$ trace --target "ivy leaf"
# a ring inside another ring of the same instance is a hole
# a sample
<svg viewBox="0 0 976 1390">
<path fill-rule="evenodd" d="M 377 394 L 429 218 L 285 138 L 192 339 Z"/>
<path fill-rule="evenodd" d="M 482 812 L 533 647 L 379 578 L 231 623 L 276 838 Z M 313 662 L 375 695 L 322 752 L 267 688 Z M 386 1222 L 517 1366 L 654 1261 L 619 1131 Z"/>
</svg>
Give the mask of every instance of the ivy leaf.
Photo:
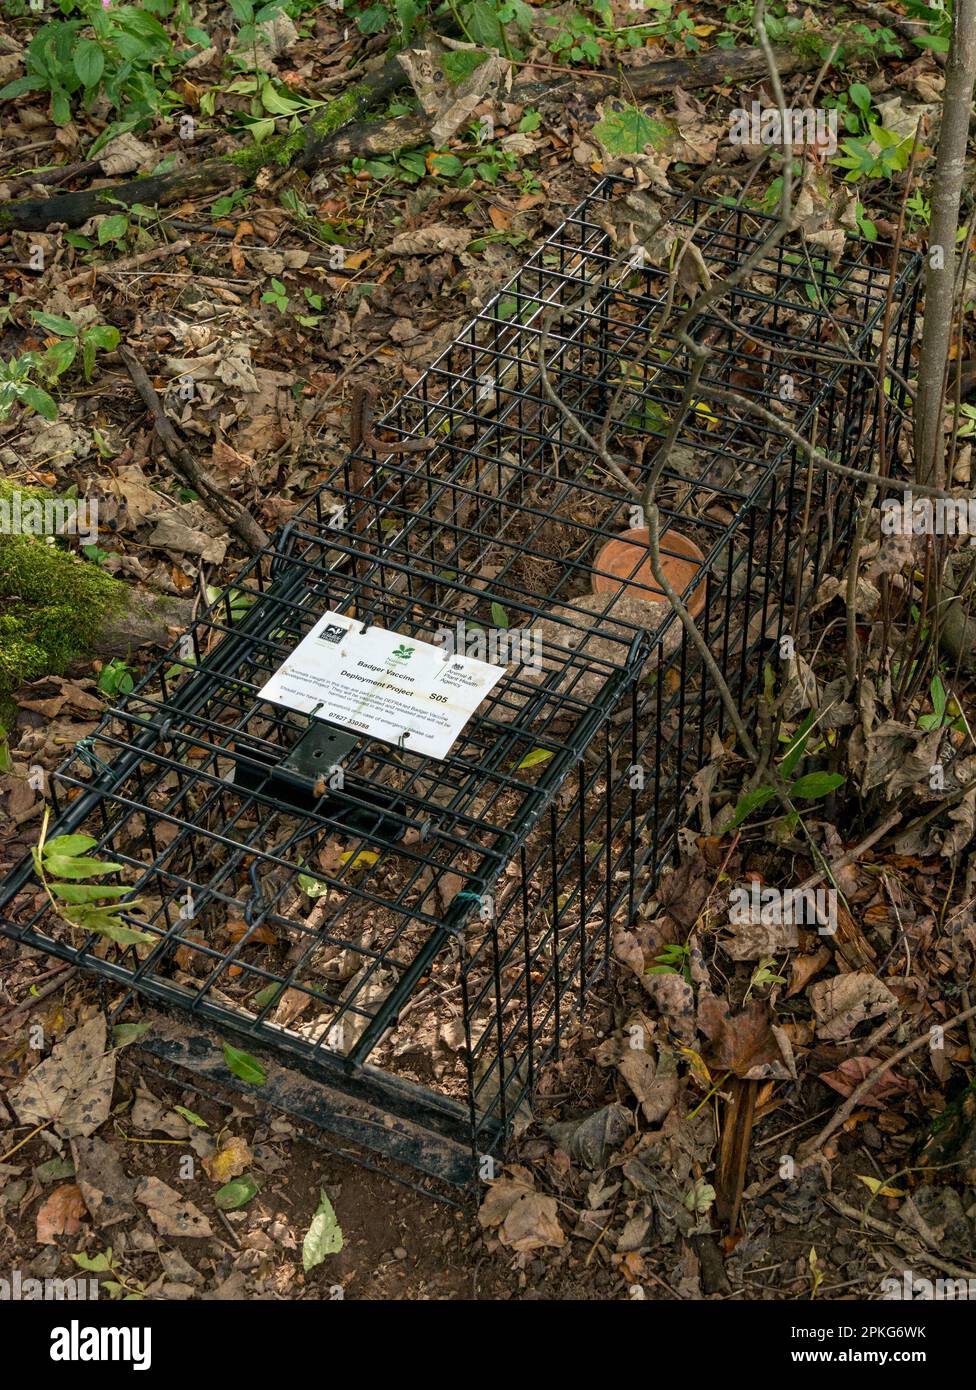
<svg viewBox="0 0 976 1390">
<path fill-rule="evenodd" d="M 323 1262 L 327 1256 L 338 1253 L 343 1248 L 343 1236 L 335 1212 L 329 1199 L 324 1190 L 320 1190 L 320 1202 L 308 1231 L 303 1239 L 303 1268 L 306 1273 Z"/>
<path fill-rule="evenodd" d="M 223 1043 L 223 1051 L 226 1064 L 231 1072 L 240 1079 L 253 1085 L 263 1085 L 266 1081 L 266 1074 L 257 1060 L 245 1052 Z"/>
<path fill-rule="evenodd" d="M 663 149 L 673 136 L 672 127 L 666 122 L 648 117 L 636 106 L 632 105 L 605 114 L 602 119 L 593 126 L 593 133 L 610 155 L 630 155 L 643 153 L 648 145 L 657 150 Z"/>
</svg>

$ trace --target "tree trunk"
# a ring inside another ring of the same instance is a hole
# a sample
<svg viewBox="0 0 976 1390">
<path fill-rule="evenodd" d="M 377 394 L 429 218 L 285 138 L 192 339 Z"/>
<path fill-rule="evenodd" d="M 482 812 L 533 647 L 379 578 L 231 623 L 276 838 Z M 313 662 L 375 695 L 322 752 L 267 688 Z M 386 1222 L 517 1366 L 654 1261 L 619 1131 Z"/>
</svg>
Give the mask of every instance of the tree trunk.
<svg viewBox="0 0 976 1390">
<path fill-rule="evenodd" d="M 947 65 L 942 120 L 932 198 L 932 213 L 926 274 L 924 325 L 920 359 L 915 418 L 916 481 L 944 487 L 946 475 L 944 417 L 946 376 L 955 296 L 956 245 L 960 200 L 965 174 L 973 90 L 976 79 L 976 0 L 955 0 L 952 39 Z"/>
</svg>

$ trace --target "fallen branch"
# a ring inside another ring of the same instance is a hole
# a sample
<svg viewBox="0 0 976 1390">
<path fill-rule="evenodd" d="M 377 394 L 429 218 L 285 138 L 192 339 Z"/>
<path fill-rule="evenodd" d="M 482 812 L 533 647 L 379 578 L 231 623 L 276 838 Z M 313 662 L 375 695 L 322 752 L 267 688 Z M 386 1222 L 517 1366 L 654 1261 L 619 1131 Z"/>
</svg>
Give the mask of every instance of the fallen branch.
<svg viewBox="0 0 976 1390">
<path fill-rule="evenodd" d="M 840 1214 L 883 1235 L 897 1245 L 915 1260 L 940 1270 L 954 1278 L 973 1279 L 972 1271 L 960 1268 L 947 1262 L 930 1250 L 917 1232 L 913 1232 L 917 1239 L 913 1240 L 888 1223 L 848 1204 L 832 1194 L 827 1194 L 824 1200 Z"/>
<path fill-rule="evenodd" d="M 237 535 L 254 554 L 268 545 L 268 538 L 262 527 L 239 502 L 226 496 L 181 441 L 165 412 L 158 395 L 143 367 L 129 348 L 121 347 L 119 352 L 139 395 L 152 417 L 155 429 L 168 459 L 182 482 L 189 483 L 213 513 Z"/>
<path fill-rule="evenodd" d="M 406 74 L 397 60 L 391 59 L 378 72 L 368 75 L 316 114 L 300 131 L 244 146 L 231 152 L 167 174 L 136 179 L 97 190 L 84 190 L 42 199 L 16 200 L 0 210 L 0 230 L 41 230 L 55 223 L 76 227 L 95 215 L 118 211 L 118 205 L 164 206 L 218 190 L 234 188 L 251 180 L 263 166 L 279 166 L 282 172 L 291 166 L 308 167 L 319 160 L 331 135 L 353 122 L 408 82 Z"/>
<path fill-rule="evenodd" d="M 678 86 L 686 89 L 741 82 L 768 76 L 767 60 L 760 46 L 746 48 L 714 49 L 692 56 L 659 59 L 645 65 L 620 70 L 616 73 L 592 77 L 581 77 L 577 72 L 550 81 L 527 81 L 515 84 L 509 99 L 518 103 L 537 102 L 571 93 L 575 99 L 591 101 L 610 95 L 630 96 L 641 98 L 674 90 Z M 781 75 L 816 67 L 819 60 L 815 55 L 786 48 L 773 50 L 776 67 Z"/>
<path fill-rule="evenodd" d="M 830 1120 L 815 1137 L 800 1146 L 798 1156 L 800 1168 L 810 1166 L 819 1155 L 827 1141 L 846 1121 L 860 1102 L 875 1086 L 882 1072 L 891 1070 L 901 1061 L 931 1043 L 930 1033 L 926 1032 L 901 1048 L 889 1057 L 881 1060 L 872 1067 L 835 1112 Z M 976 1015 L 976 1006 L 961 1012 L 945 1022 L 938 1025 L 945 1033 L 960 1026 Z"/>
<path fill-rule="evenodd" d="M 190 248 L 191 244 L 189 237 L 172 242 L 162 242 L 140 253 L 110 262 L 90 265 L 81 272 L 63 282 L 61 288 L 69 289 L 87 282 L 93 282 L 98 276 L 133 269 L 153 261 L 180 254 Z"/>
</svg>

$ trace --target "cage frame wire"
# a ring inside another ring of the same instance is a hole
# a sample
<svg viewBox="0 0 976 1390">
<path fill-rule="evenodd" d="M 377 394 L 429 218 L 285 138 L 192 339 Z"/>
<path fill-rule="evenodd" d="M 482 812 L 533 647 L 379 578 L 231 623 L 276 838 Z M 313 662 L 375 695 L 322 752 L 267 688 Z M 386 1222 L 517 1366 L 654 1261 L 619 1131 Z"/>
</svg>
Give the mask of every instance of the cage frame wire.
<svg viewBox="0 0 976 1390">
<path fill-rule="evenodd" d="M 211 1028 L 286 1066 L 278 1103 L 288 1109 L 289 1075 L 306 1077 L 321 1099 L 304 1106 L 347 1140 L 431 1178 L 462 1186 L 483 1177 L 523 1119 L 541 1070 L 580 1021 L 592 984 L 608 974 L 614 919 L 634 915 L 676 853 L 681 798 L 727 715 L 674 613 L 650 629 L 613 615 L 614 601 L 581 643 L 569 600 L 592 573 L 596 547 L 618 532 L 631 499 L 599 473 L 599 457 L 553 409 L 541 386 L 540 351 L 561 398 L 594 435 L 614 398 L 641 412 L 620 427 L 660 444 L 667 416 L 688 380 L 687 353 L 667 335 L 667 273 L 620 256 L 606 227 L 606 208 L 628 185 L 604 178 L 378 423 L 395 440 L 431 441 L 420 461 L 373 448 L 341 460 L 314 495 L 53 776 L 54 836 L 101 823 L 98 848 L 140 875 L 134 894 L 162 884 L 158 910 L 133 920 L 158 938 L 142 959 L 132 947 L 112 959 L 41 929 L 44 910 L 11 912 L 32 884 L 29 856 L 0 884 L 0 931 L 23 944 L 73 962 L 197 1031 L 192 1045 L 164 1025 L 156 1053 L 219 1080 Z M 802 626 L 803 604 L 851 527 L 856 490 L 808 467 L 800 449 L 771 425 L 695 404 L 678 441 L 706 462 L 693 477 L 670 461 L 658 483 L 664 555 L 672 526 L 693 524 L 703 541 L 705 601 L 699 624 L 747 720 L 763 654 Z M 431 761 L 360 738 L 338 795 L 313 794 L 296 749 L 316 723 L 256 699 L 256 691 L 323 610 L 334 609 L 415 637 L 485 601 L 485 556 L 502 557 L 489 577 L 491 600 L 547 628 L 546 663 L 538 679 L 512 668 L 432 772 Z M 779 244 L 768 264 L 688 328 L 712 348 L 703 381 L 735 379 L 737 393 L 770 401 L 765 367 L 755 384 L 743 340 L 799 381 L 802 402 L 787 420 L 848 462 L 870 456 L 881 410 L 897 412 L 888 436 L 896 439 L 906 394 L 898 383 L 881 402 L 866 363 L 885 308 L 891 248 L 851 241 L 836 265 Z M 452 1095 L 372 1062 L 455 952 L 464 1032 L 459 1093 Z M 288 852 L 349 836 L 377 858 L 356 873 L 362 848 L 340 867 L 312 873 L 339 894 L 338 924 L 349 902 L 396 923 L 379 949 L 309 913 L 297 923 L 285 895 L 302 872 Z M 720 274 L 738 263 L 772 221 L 755 210 L 690 195 L 669 216 Z M 904 251 L 895 270 L 889 359 L 907 377 L 919 289 L 919 256 Z M 190 938 L 174 909 L 177 889 L 191 895 L 190 910 L 240 914 L 244 932 L 228 947 Z M 336 1011 L 328 1030 L 309 1038 L 269 1020 L 288 989 Z M 322 949 L 362 960 L 350 999 L 300 978 Z M 246 956 L 263 930 L 304 947 L 289 972 Z M 196 989 L 161 974 L 184 947 L 212 968 Z M 273 992 L 258 1009 L 241 1009 L 224 991 L 236 971 Z M 576 541 L 544 593 L 547 533 L 560 528 Z M 142 816 L 149 861 L 119 847 L 120 838 Z M 409 865 L 407 886 L 384 895 L 379 866 Z M 622 764 L 650 768 L 650 788 L 626 783 Z M 534 777 L 518 777 L 527 750 L 546 753 Z M 227 856 L 203 885 L 196 870 L 221 850 Z M 367 990 L 390 972 L 394 983 L 374 1006 Z M 448 902 L 437 898 L 444 874 L 461 884 Z M 815 330 L 812 341 L 789 336 L 796 319 Z M 206 817 L 240 805 L 217 829 Z M 563 514 L 583 494 L 586 515 Z M 845 320 L 838 303 L 864 311 Z"/>
</svg>

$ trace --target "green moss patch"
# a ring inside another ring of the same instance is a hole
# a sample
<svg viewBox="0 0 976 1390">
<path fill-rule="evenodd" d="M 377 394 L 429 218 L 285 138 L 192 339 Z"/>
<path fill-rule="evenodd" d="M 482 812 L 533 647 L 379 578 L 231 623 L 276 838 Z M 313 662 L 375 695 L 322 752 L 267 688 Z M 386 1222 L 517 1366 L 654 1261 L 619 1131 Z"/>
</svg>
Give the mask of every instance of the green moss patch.
<svg viewBox="0 0 976 1390">
<path fill-rule="evenodd" d="M 73 661 L 92 652 L 108 616 L 126 606 L 126 586 L 74 555 L 33 536 L 0 533 L 0 725 L 10 718 L 12 693 L 24 683 L 48 675 L 63 673 Z M 14 489 L 0 481 L 0 496 L 9 497 Z"/>
</svg>

